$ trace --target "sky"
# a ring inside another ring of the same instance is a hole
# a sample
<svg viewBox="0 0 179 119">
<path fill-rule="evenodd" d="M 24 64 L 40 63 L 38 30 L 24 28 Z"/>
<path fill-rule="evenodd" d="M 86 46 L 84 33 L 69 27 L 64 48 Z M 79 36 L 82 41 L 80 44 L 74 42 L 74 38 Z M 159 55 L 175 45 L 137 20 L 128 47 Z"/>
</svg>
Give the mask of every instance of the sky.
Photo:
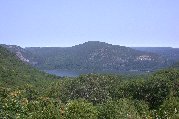
<svg viewBox="0 0 179 119">
<path fill-rule="evenodd" d="M 175 47 L 179 48 L 179 0 L 0 0 L 0 44 L 17 45 L 24 47 L 48 47 L 68 47 L 83 43 L 89 41 L 99 41 L 108 43 L 118 45 L 133 47 Z"/>
</svg>

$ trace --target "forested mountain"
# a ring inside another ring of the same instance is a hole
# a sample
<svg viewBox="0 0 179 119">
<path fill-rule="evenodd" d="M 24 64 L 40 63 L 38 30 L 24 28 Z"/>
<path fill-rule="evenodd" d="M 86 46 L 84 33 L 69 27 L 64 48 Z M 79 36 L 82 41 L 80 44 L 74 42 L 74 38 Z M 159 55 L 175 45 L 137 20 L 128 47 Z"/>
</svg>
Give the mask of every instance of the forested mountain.
<svg viewBox="0 0 179 119">
<path fill-rule="evenodd" d="M 169 67 L 173 65 L 179 61 L 179 49 L 175 48 L 165 47 L 134 47 L 130 48 L 122 46 L 117 45 L 113 45 L 102 42 L 94 41 L 90 41 L 82 44 L 71 47 L 29 47 L 25 49 L 15 45 L 0 45 L 11 51 L 11 52 L 15 53 L 18 58 L 24 62 L 33 66 L 35 66 L 41 69 L 51 69 L 74 70 L 80 70 L 91 72 L 126 72 L 131 71 L 129 72 L 144 71 L 153 71 L 160 68 Z"/>
<path fill-rule="evenodd" d="M 94 41 L 90 41 L 82 44 L 71 47 L 62 48 L 60 47 L 30 47 L 25 49 L 32 53 L 35 57 L 34 59 L 38 62 L 37 67 L 44 69 L 62 69 L 77 70 L 81 70 L 102 71 L 149 71 L 161 68 L 168 65 L 165 59 L 158 55 L 157 54 L 140 51 L 135 50 L 131 48 L 126 47 L 117 45 L 113 45 L 102 42 Z"/>
</svg>

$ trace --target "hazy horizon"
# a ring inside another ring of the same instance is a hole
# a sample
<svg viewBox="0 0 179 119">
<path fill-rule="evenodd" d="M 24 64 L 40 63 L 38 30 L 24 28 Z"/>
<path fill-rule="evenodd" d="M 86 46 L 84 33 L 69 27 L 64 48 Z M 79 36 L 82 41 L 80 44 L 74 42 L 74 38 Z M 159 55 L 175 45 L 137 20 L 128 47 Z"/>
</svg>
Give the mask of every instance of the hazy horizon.
<svg viewBox="0 0 179 119">
<path fill-rule="evenodd" d="M 78 44 L 70 46 L 30 46 L 24 47 L 19 45 L 13 44 L 3 44 L 6 45 L 14 45 L 19 46 L 23 48 L 36 47 L 57 47 L 64 48 L 73 47 L 79 45 L 81 45 L 88 42 L 92 42 L 90 41 L 88 41 Z M 106 43 L 112 45 L 124 46 L 119 44 L 113 44 L 105 42 L 99 41 L 92 41 L 93 42 L 99 42 Z M 161 46 L 157 47 L 153 46 L 155 47 L 152 46 L 144 46 L 144 48 L 146 47 L 147 49 L 147 47 L 150 48 L 161 48 L 159 47 Z M 163 48 L 179 48 L 177 47 L 163 46 Z M 135 47 L 141 47 L 142 49 L 143 46 L 125 46 L 126 47 L 132 47 L 130 48 Z M 162 45 L 161 47 L 162 49 Z"/>
<path fill-rule="evenodd" d="M 166 0 L 139 0 L 135 1 L 127 0 L 115 0 L 111 1 L 107 0 L 97 0 L 99 1 L 91 0 L 74 0 L 76 1 L 68 0 L 53 0 L 49 1 L 37 0 L 39 1 L 31 0 L 22 1 L 20 0 L 0 0 L 0 44 L 15 45 L 23 47 L 69 47 L 77 45 L 89 41 L 98 41 L 105 42 L 110 44 L 131 47 L 168 47 L 179 48 L 179 0 L 173 0 L 170 1 Z"/>
</svg>

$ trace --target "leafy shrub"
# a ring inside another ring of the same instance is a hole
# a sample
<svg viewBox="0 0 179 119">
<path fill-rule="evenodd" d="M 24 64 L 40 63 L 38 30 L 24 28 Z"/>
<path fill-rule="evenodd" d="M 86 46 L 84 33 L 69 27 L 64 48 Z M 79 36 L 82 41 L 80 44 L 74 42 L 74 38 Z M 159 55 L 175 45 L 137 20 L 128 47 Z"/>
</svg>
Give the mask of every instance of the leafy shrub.
<svg viewBox="0 0 179 119">
<path fill-rule="evenodd" d="M 99 119 L 138 119 L 140 118 L 139 113 L 138 113 L 136 108 L 135 108 L 134 104 L 131 100 L 127 99 L 121 99 L 117 101 L 109 101 L 105 103 L 101 104 L 98 106 L 99 114 Z"/>
<path fill-rule="evenodd" d="M 64 115 L 65 119 L 97 119 L 98 112 L 97 111 L 96 107 L 93 106 L 93 104 L 88 102 L 83 99 L 79 99 L 77 100 L 69 101 L 66 105 L 64 112 Z"/>
<path fill-rule="evenodd" d="M 61 107 L 62 105 L 60 101 L 46 97 L 40 97 L 40 96 L 34 99 L 28 99 L 28 95 L 26 94 L 26 90 L 18 90 L 20 89 L 12 90 L 4 88 L 1 88 L 0 92 L 1 96 L 0 101 L 0 118 L 22 118 L 35 119 L 33 118 L 40 119 L 54 119 L 58 118 L 59 119 L 61 116 Z"/>
<path fill-rule="evenodd" d="M 28 107 L 28 118 L 32 119 L 36 118 L 34 119 L 59 119 L 63 116 L 62 113 L 62 106 L 61 102 L 60 102 L 57 100 L 51 99 L 47 97 L 39 97 L 39 99 L 38 100 L 32 101 L 29 103 L 27 107 Z"/>
<path fill-rule="evenodd" d="M 161 117 L 162 118 L 167 118 L 178 119 L 179 117 L 179 97 L 170 97 L 169 99 L 165 100 L 163 104 L 161 106 L 159 110 Z"/>
<path fill-rule="evenodd" d="M 145 118 L 149 117 L 150 113 L 148 104 L 144 101 L 140 100 L 142 101 L 137 100 L 133 100 L 134 102 L 135 109 L 136 109 L 140 116 L 140 117 Z"/>
</svg>

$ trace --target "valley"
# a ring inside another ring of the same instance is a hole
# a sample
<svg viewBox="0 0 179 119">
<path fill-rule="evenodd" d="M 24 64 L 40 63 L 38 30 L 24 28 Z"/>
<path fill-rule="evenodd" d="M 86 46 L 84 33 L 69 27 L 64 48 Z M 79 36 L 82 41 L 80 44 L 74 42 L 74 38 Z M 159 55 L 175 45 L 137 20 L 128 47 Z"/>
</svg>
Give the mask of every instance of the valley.
<svg viewBox="0 0 179 119">
<path fill-rule="evenodd" d="M 118 73 L 117 75 L 105 73 L 97 74 L 94 73 L 77 75 L 75 77 L 72 71 L 71 77 L 62 77 L 51 75 L 39 70 L 32 65 L 30 59 L 24 60 L 28 58 L 22 54 L 19 58 L 19 50 L 17 56 L 16 52 L 12 51 L 7 48 L 0 46 L 0 118 L 18 118 L 22 119 L 26 118 L 33 119 L 42 119 L 46 118 L 51 119 L 101 119 L 130 119 L 128 118 L 139 119 L 148 118 L 155 119 L 156 117 L 163 118 L 170 118 L 177 119 L 179 114 L 178 112 L 179 108 L 179 70 L 176 68 L 171 68 L 153 72 L 149 74 L 140 74 L 136 73 L 132 74 L 127 73 L 123 74 Z M 151 61 L 151 58 L 144 56 L 138 57 L 140 61 L 147 60 Z M 57 70 L 50 70 L 54 72 L 48 72 L 54 74 Z M 176 65 L 172 65 L 172 67 L 178 66 L 177 62 Z M 62 73 L 66 74 L 63 70 Z"/>
<path fill-rule="evenodd" d="M 0 119 L 179 119 L 179 23 L 179 0 L 82 0 L 0 0 Z"/>
</svg>

